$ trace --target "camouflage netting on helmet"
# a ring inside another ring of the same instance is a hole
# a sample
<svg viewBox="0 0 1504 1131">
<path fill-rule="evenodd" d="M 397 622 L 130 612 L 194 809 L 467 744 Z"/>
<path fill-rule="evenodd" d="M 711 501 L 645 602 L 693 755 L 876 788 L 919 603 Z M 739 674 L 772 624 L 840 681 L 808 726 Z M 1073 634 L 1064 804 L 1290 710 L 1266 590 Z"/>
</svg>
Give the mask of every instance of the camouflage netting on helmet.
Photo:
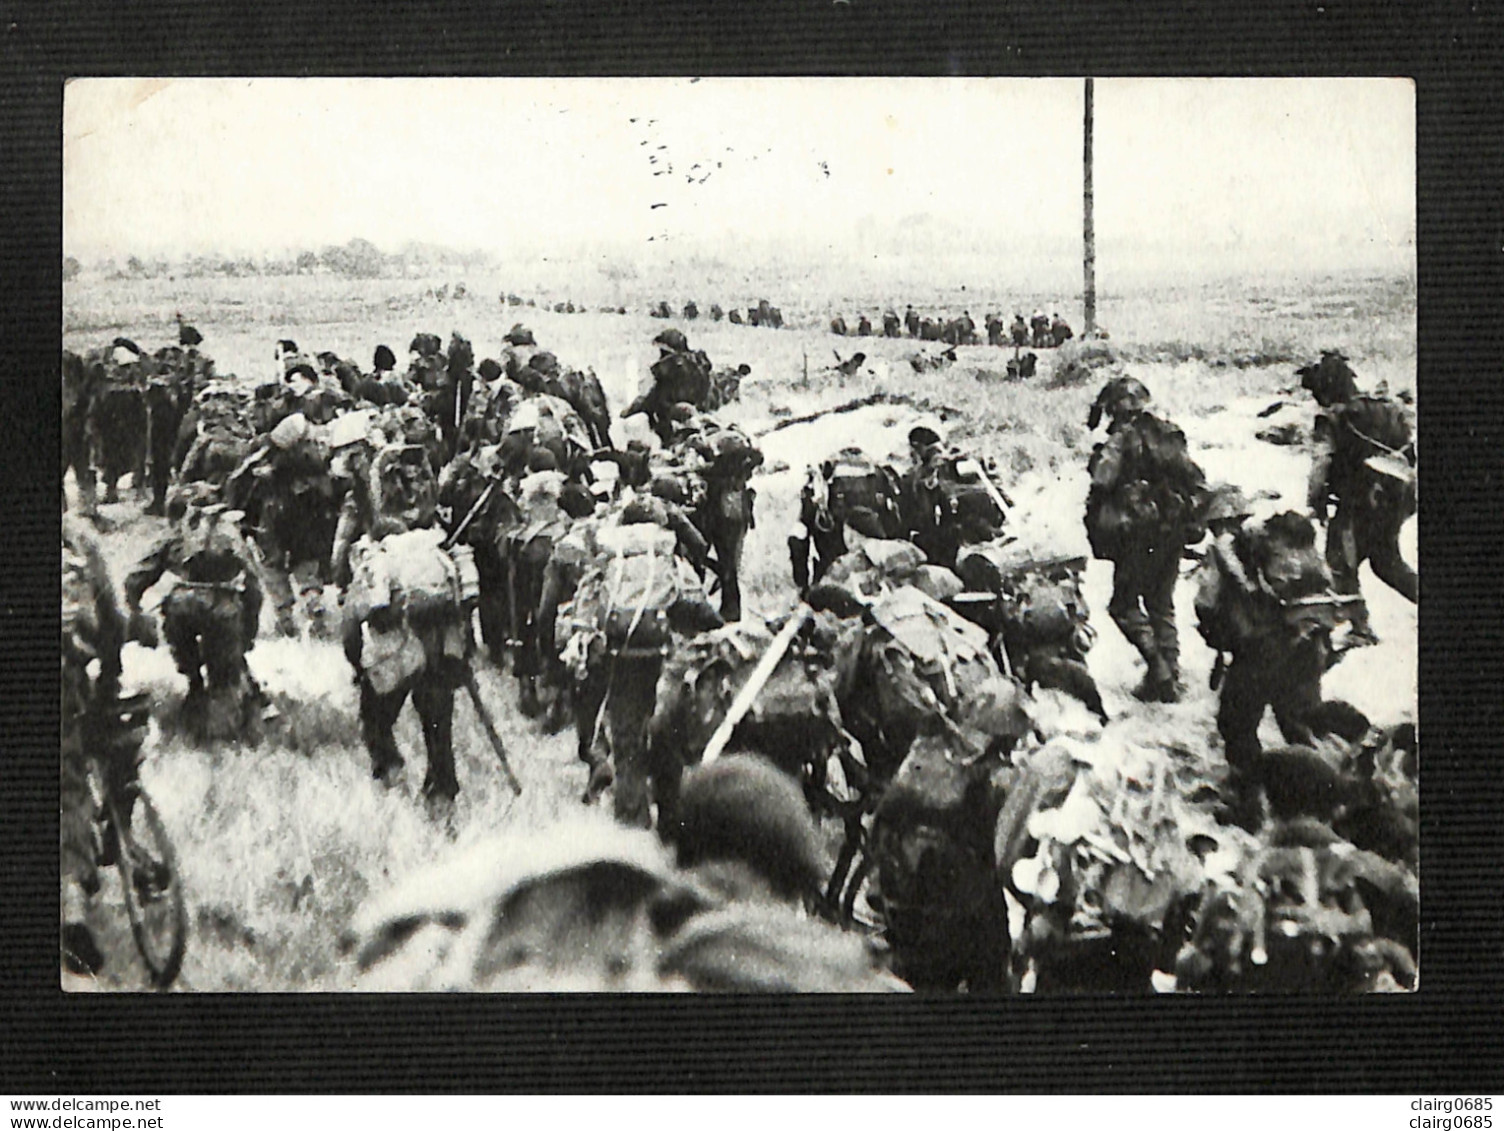
<svg viewBox="0 0 1504 1131">
<path fill-rule="evenodd" d="M 1027 925 L 1014 947 L 1021 960 L 1045 971 L 1071 963 L 1073 951 L 1101 942 L 1114 956 L 1127 955 L 1108 983 L 1076 986 L 1080 989 L 1133 988 L 1148 992 L 1159 949 L 1168 940 L 1172 954 L 1182 905 L 1210 883 L 1227 883 L 1253 842 L 1244 830 L 1218 825 L 1209 806 L 1191 802 L 1192 793 L 1177 779 L 1195 776 L 1193 768 L 1177 764 L 1177 751 L 1125 743 L 1086 743 L 1060 738 L 1030 756 L 997 822 L 995 849 L 1000 878 L 1025 906 Z"/>
<path fill-rule="evenodd" d="M 1197 991 L 1312 991 L 1340 993 L 1409 990 L 1416 985 L 1415 947 L 1419 912 L 1418 883 L 1413 872 L 1339 838 L 1317 822 L 1292 822 L 1271 827 L 1264 842 L 1249 853 L 1233 875 L 1207 884 L 1198 909 L 1194 937 L 1181 948 L 1175 963 L 1176 988 Z"/>
</svg>

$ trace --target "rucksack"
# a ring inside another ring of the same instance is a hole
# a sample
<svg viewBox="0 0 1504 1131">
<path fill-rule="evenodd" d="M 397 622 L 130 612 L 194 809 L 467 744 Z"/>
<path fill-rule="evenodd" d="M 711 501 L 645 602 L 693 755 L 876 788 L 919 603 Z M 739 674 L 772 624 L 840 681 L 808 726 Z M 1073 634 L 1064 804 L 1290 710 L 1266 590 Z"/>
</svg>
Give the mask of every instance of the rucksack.
<svg viewBox="0 0 1504 1131">
<path fill-rule="evenodd" d="M 479 583 L 470 547 L 458 546 L 445 550 L 443 530 L 421 529 L 387 535 L 378 541 L 363 536 L 351 549 L 352 580 L 346 602 L 348 611 L 363 621 L 371 612 L 383 609 L 398 609 L 421 618 L 442 615 L 460 616 L 478 600 Z"/>
<path fill-rule="evenodd" d="M 1050 643 L 1070 643 L 1080 636 L 1089 641 L 1089 635 L 1080 633 L 1080 629 L 1087 624 L 1089 612 L 1081 587 L 1079 573 L 1068 570 L 1052 571 L 1028 570 L 1009 579 L 1004 588 L 1003 610 L 1005 634 L 1010 641 L 1026 646 Z"/>
<path fill-rule="evenodd" d="M 1396 401 L 1363 394 L 1329 411 L 1334 428 L 1335 455 L 1330 480 L 1338 495 L 1352 494 L 1375 506 L 1398 510 L 1405 515 L 1414 513 L 1416 503 L 1414 482 L 1415 452 L 1411 427 L 1405 410 Z"/>
<path fill-rule="evenodd" d="M 900 488 L 896 474 L 891 468 L 878 464 L 859 451 L 848 449 L 841 453 L 828 480 L 828 505 L 831 516 L 838 522 L 849 525 L 860 524 L 865 517 L 867 529 L 880 528 L 885 535 L 896 536 L 902 534 L 902 521 L 898 503 Z"/>
<path fill-rule="evenodd" d="M 1199 571 L 1195 603 L 1199 631 L 1209 646 L 1219 651 L 1234 652 L 1255 639 L 1293 631 L 1299 634 L 1315 629 L 1332 629 L 1341 615 L 1335 604 L 1305 603 L 1331 592 L 1331 579 L 1316 543 L 1315 531 L 1309 519 L 1294 512 L 1284 512 L 1256 525 L 1246 526 L 1233 537 L 1233 563 L 1224 561 L 1225 549 L 1215 543 Z M 1244 578 L 1233 576 L 1234 569 L 1243 572 Z"/>
<path fill-rule="evenodd" d="M 245 544 L 235 523 L 242 512 L 211 508 L 191 511 L 180 529 L 183 561 L 190 562 L 199 559 L 237 560 L 244 561 L 246 554 Z"/>
<path fill-rule="evenodd" d="M 701 351 L 693 353 L 676 353 L 667 355 L 652 364 L 650 371 L 664 401 L 669 404 L 684 402 L 701 409 L 707 404 L 710 386 L 710 367 L 708 359 Z"/>
<path fill-rule="evenodd" d="M 379 451 L 371 463 L 368 476 L 373 533 L 412 530 L 430 525 L 435 518 L 437 507 L 437 484 L 424 449 L 415 445 L 391 445 Z"/>
<path fill-rule="evenodd" d="M 1092 487 L 1087 500 L 1086 527 L 1094 555 L 1113 561 L 1134 546 L 1176 539 L 1182 545 L 1197 541 L 1203 535 L 1198 521 L 1205 497 L 1205 475 L 1190 457 L 1185 435 L 1178 427 L 1144 412 L 1120 433 L 1122 462 L 1114 484 Z M 1094 452 L 1089 467 L 1095 476 L 1104 450 L 1100 445 Z"/>
<path fill-rule="evenodd" d="M 671 641 L 670 611 L 676 602 L 687 597 L 704 599 L 703 586 L 689 564 L 675 554 L 676 534 L 654 523 L 633 523 L 599 530 L 596 543 L 604 554 L 579 582 L 574 603 L 574 620 L 604 634 L 609 647 L 659 648 Z"/>
</svg>

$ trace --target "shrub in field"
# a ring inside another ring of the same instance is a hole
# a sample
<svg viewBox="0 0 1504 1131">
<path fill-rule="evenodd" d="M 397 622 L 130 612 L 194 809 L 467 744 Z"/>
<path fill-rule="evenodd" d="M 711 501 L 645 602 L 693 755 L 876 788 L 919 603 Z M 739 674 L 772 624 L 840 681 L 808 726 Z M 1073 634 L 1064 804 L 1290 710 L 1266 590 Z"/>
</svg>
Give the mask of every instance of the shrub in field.
<svg viewBox="0 0 1504 1131">
<path fill-rule="evenodd" d="M 1121 366 L 1121 361 L 1117 350 L 1110 342 L 1098 339 L 1075 338 L 1068 341 L 1056 350 L 1051 374 L 1047 384 L 1049 388 L 1060 388 L 1107 381 Z"/>
</svg>

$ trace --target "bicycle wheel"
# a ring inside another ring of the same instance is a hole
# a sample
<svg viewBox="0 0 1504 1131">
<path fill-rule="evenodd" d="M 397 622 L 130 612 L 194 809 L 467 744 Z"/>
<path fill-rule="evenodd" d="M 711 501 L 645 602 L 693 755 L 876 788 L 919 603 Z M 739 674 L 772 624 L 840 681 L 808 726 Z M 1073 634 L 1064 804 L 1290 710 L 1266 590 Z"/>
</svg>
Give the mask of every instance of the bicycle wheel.
<svg viewBox="0 0 1504 1131">
<path fill-rule="evenodd" d="M 122 823 L 118 802 L 111 796 L 109 806 L 117 847 L 117 858 L 123 895 L 134 939 L 156 989 L 167 989 L 178 976 L 187 946 L 187 912 L 175 853 L 154 804 L 142 788 L 133 801 L 133 819 L 129 827 Z"/>
</svg>

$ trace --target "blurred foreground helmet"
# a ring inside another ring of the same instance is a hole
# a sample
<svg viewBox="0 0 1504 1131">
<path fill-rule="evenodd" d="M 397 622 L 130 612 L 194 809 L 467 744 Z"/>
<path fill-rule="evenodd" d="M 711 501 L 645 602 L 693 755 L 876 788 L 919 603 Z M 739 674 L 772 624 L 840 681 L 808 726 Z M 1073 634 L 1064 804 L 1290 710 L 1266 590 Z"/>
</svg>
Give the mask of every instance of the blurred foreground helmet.
<svg viewBox="0 0 1504 1131">
<path fill-rule="evenodd" d="M 1214 487 L 1203 520 L 1208 523 L 1221 520 L 1242 519 L 1251 516 L 1252 509 L 1248 499 L 1236 485 L 1224 484 Z"/>
</svg>

